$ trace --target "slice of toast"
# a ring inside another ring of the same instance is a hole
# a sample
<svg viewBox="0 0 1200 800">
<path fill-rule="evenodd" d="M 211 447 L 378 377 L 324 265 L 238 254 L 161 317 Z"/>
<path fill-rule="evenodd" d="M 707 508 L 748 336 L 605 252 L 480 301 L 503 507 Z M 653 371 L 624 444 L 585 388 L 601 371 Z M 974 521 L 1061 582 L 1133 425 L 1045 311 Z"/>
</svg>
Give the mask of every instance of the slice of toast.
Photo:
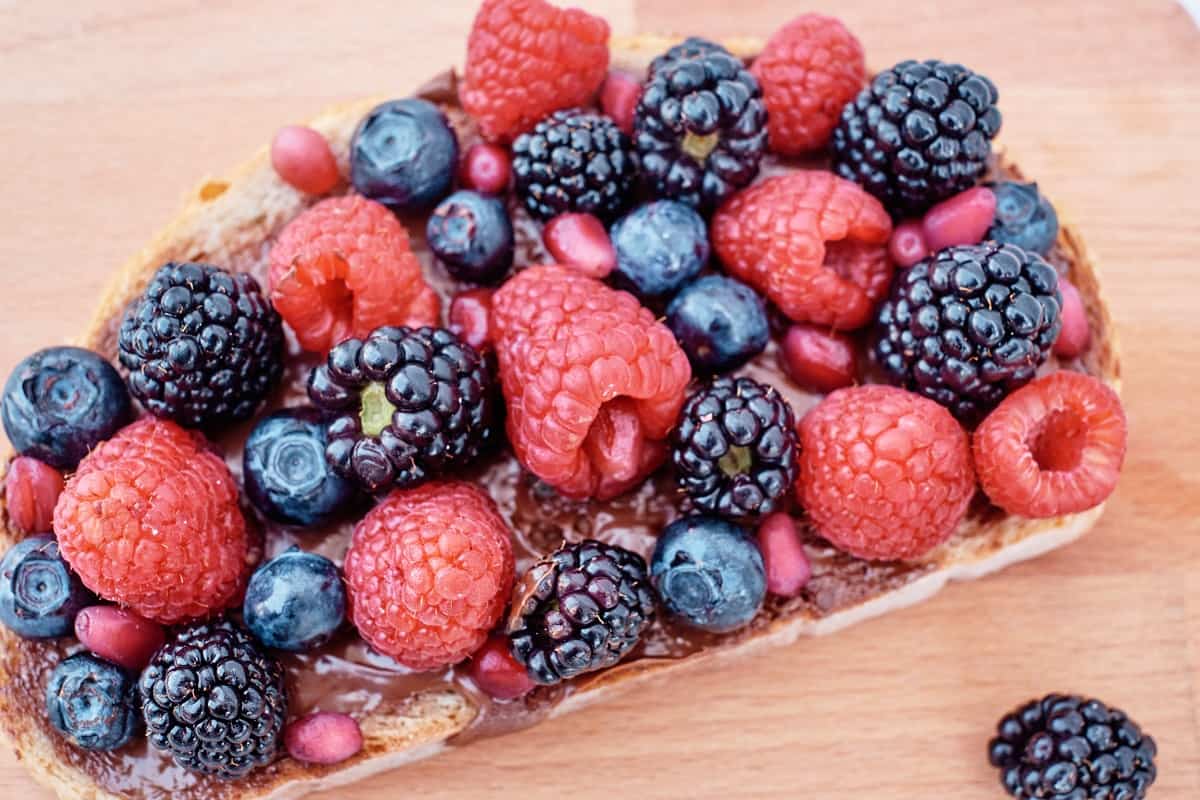
<svg viewBox="0 0 1200 800">
<path fill-rule="evenodd" d="M 32 775 L 63 798 L 110 800 L 120 797 L 276 800 L 341 785 L 451 748 L 478 717 L 477 701 L 456 687 L 422 690 L 384 711 L 362 717 L 365 746 L 360 755 L 333 767 L 307 766 L 285 757 L 242 782 L 226 784 L 190 775 L 150 756 L 131 761 L 120 754 L 88 754 L 71 746 L 51 729 L 42 709 L 45 679 L 65 645 L 22 640 L 0 627 L 0 728 Z M 555 702 L 544 704 L 541 715 L 556 715 L 579 709 L 639 682 L 707 663 L 790 643 L 802 636 L 827 634 L 854 623 L 928 599 L 951 580 L 974 579 L 1063 545 L 1086 533 L 1103 512 L 1101 507 L 1055 519 L 1031 520 L 1007 516 L 993 509 L 975 509 L 952 539 L 918 563 L 903 565 L 869 564 L 810 546 L 816 576 L 802 599 L 774 603 L 744 632 L 707 640 L 699 650 L 678 658 L 638 658 L 579 680 Z M 208 180 L 199 187 L 181 214 L 116 274 L 79 343 L 111 356 L 121 310 L 142 290 L 157 267 L 167 260 L 204 260 L 232 268 L 261 261 L 266 244 L 280 228 L 313 201 L 276 177 L 266 148 L 225 178 Z M 1082 359 L 1067 366 L 1089 372 L 1119 389 L 1120 365 L 1114 328 L 1092 262 L 1076 229 L 1063 223 L 1053 258 L 1066 271 L 1082 296 L 1093 334 L 1091 346 Z M 310 123 L 327 137 L 345 172 L 349 140 L 358 121 L 381 97 L 338 106 Z M 676 40 L 656 35 L 613 41 L 614 65 L 641 74 L 651 58 Z M 753 39 L 733 39 L 725 44 L 740 56 L 753 57 L 761 43 Z M 6 549 L 18 535 L 10 529 L 0 495 L 0 544 Z M 1016 164 L 1001 155 L 999 170 L 1020 178 Z M 839 579 L 822 582 L 822 571 L 836 569 Z"/>
</svg>

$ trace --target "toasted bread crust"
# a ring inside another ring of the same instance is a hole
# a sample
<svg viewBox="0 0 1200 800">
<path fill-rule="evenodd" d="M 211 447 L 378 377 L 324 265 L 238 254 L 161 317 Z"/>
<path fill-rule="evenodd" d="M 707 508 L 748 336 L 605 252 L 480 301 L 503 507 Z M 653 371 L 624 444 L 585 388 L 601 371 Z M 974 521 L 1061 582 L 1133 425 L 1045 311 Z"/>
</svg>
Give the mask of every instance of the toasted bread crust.
<svg viewBox="0 0 1200 800">
<path fill-rule="evenodd" d="M 1078 514 L 1041 521 L 1004 516 L 959 533 L 925 560 L 928 569 L 915 580 L 823 617 L 800 612 L 778 618 L 729 643 L 677 660 L 645 659 L 621 665 L 587 679 L 551 713 L 556 716 L 578 709 L 652 678 L 786 644 L 802 636 L 827 634 L 846 626 L 929 598 L 950 581 L 977 578 L 1071 542 L 1090 529 L 1103 511 L 1103 506 Z M 155 269 L 167 260 L 206 260 L 224 264 L 256 249 L 311 201 L 281 181 L 272 169 L 267 146 L 262 148 L 248 161 L 224 178 L 204 180 L 180 214 L 115 274 L 77 344 L 98 350 L 111 343 L 111 320 L 144 289 Z M 450 738 L 468 728 L 477 714 L 473 705 L 453 689 L 416 695 L 400 710 L 364 721 L 365 750 L 353 759 L 333 767 L 312 767 L 287 759 L 272 767 L 270 780 L 235 788 L 231 796 L 253 800 L 293 798 L 318 790 L 339 786 L 435 754 L 451 745 Z M 100 787 L 90 775 L 62 758 L 46 722 L 14 707 L 14 692 L 35 690 L 17 679 L 23 641 L 0 627 L 0 728 L 34 778 L 65 800 L 116 800 L 120 797 Z M 1094 336 L 1082 367 L 1120 389 L 1120 362 L 1113 321 L 1101 293 L 1097 271 L 1076 228 L 1063 223 L 1058 244 L 1085 305 Z M 336 106 L 309 123 L 327 137 L 345 175 L 348 144 L 358 120 L 383 98 L 371 98 Z M 640 72 L 651 58 L 678 40 L 674 37 L 644 35 L 612 41 L 613 63 Z M 752 56 L 762 47 L 759 40 L 738 37 L 724 42 L 736 55 Z M 0 494 L 0 545 L 6 547 L 19 537 L 3 525 L 7 519 Z M 1002 155 L 1006 168 L 1020 175 L 1014 164 Z M 0 465 L 9 462 L 8 453 L 0 453 Z"/>
</svg>

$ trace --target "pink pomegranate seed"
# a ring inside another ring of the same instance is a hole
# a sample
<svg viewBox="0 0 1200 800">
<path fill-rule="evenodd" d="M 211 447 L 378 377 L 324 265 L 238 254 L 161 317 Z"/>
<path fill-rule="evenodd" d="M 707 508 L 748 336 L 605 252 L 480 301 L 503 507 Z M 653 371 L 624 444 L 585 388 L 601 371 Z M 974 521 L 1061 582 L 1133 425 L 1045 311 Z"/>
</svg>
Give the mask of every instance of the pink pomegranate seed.
<svg viewBox="0 0 1200 800">
<path fill-rule="evenodd" d="M 468 667 L 469 674 L 479 688 L 495 700 L 511 700 L 523 696 L 533 689 L 536 684 L 530 677 L 524 667 L 519 664 L 510 653 L 507 637 L 500 634 L 493 634 L 477 652 L 473 655 Z"/>
<path fill-rule="evenodd" d="M 901 267 L 909 267 L 924 259 L 930 252 L 926 244 L 920 223 L 916 221 L 906 221 L 899 224 L 894 228 L 889 244 L 889 254 L 894 262 Z"/>
<path fill-rule="evenodd" d="M 164 632 L 161 626 L 129 611 L 112 606 L 92 606 L 81 610 L 75 619 L 75 633 L 80 642 L 93 654 L 133 671 L 139 671 L 147 665 L 154 654 L 164 644 Z"/>
<path fill-rule="evenodd" d="M 796 597 L 811 577 L 811 566 L 801 542 L 794 522 L 788 514 L 780 512 L 767 516 L 760 525 L 758 531 L 758 540 L 766 571 L 767 589 L 770 593 L 784 597 Z"/>
<path fill-rule="evenodd" d="M 632 136 L 635 112 L 642 92 L 642 83 L 633 75 L 623 71 L 615 70 L 609 72 L 601 90 L 601 106 L 604 114 L 612 118 L 626 135 Z"/>
<path fill-rule="evenodd" d="M 463 186 L 488 195 L 500 195 L 508 189 L 511 173 L 511 163 L 509 153 L 502 147 L 486 143 L 476 143 L 468 148 L 460 164 L 459 179 Z"/>
<path fill-rule="evenodd" d="M 283 180 L 300 191 L 314 195 L 326 194 L 334 189 L 341 179 L 336 160 L 325 137 L 311 128 L 303 126 L 285 126 L 276 133 L 271 146 L 271 159 L 273 167 Z"/>
<path fill-rule="evenodd" d="M 800 387 L 814 392 L 827 393 L 854 383 L 857 377 L 857 357 L 853 341 L 846 334 L 811 324 L 794 324 L 788 330 L 782 342 L 780 354 L 781 365 L 785 372 Z"/>
<path fill-rule="evenodd" d="M 548 250 L 558 263 L 569 266 L 586 275 L 600 279 L 606 278 L 616 265 L 616 254 L 606 229 L 601 221 L 592 215 L 581 213 L 565 213 L 555 217 L 546 224 L 543 231 L 543 240 Z"/>
<path fill-rule="evenodd" d="M 493 291 L 484 287 L 462 291 L 453 298 L 449 312 L 449 329 L 465 342 L 478 350 L 484 350 L 490 343 L 490 335 L 489 322 Z"/>
<path fill-rule="evenodd" d="M 1064 278 L 1059 278 L 1059 285 L 1063 299 L 1063 306 L 1061 310 L 1062 328 L 1059 336 L 1053 346 L 1053 353 L 1064 358 L 1074 358 L 1083 354 L 1087 349 L 1090 339 L 1090 328 L 1081 296 L 1075 286 Z"/>
<path fill-rule="evenodd" d="M 54 509 L 64 485 L 63 477 L 58 470 L 32 457 L 21 456 L 14 459 L 10 464 L 5 487 L 6 505 L 11 521 L 17 529 L 26 533 L 47 533 L 52 531 Z"/>
<path fill-rule="evenodd" d="M 363 749 L 363 737 L 359 724 L 354 718 L 344 713 L 328 712 L 314 712 L 293 721 L 286 728 L 284 734 L 285 747 L 291 757 L 301 762 L 326 765 L 336 764 L 351 758 Z"/>
<path fill-rule="evenodd" d="M 928 251 L 935 252 L 950 246 L 976 244 L 980 243 L 994 220 L 997 198 L 989 188 L 980 186 L 965 191 L 935 205 L 926 212 L 921 224 Z"/>
</svg>

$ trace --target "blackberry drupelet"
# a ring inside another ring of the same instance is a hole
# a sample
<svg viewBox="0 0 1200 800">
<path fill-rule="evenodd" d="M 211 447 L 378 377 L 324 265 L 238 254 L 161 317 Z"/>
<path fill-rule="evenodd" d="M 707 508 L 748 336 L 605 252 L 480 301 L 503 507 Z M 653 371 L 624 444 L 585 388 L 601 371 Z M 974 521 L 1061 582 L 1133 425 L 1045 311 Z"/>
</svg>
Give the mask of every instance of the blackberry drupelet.
<svg viewBox="0 0 1200 800">
<path fill-rule="evenodd" d="M 901 273 L 894 282 L 890 298 L 880 308 L 874 354 L 889 380 L 945 405 L 962 423 L 974 424 L 1011 392 L 1030 381 L 1046 358 L 1061 329 L 1061 297 L 1056 270 L 1040 257 L 1012 245 L 986 244 L 948 247 Z"/>
<path fill-rule="evenodd" d="M 696 508 L 737 521 L 746 521 L 775 511 L 795 480 L 796 462 L 795 419 L 791 407 L 774 388 L 744 377 L 721 377 L 693 394 L 683 407 L 679 423 L 672 434 L 672 457 L 679 485 L 690 497 Z"/>
<path fill-rule="evenodd" d="M 133 395 L 154 415 L 169 418 L 184 426 L 209 429 L 248 418 L 278 382 L 282 373 L 284 344 L 281 320 L 254 278 L 244 273 L 231 273 L 209 264 L 169 262 L 160 267 L 141 298 L 127 311 L 118 334 L 119 361 L 129 370 L 128 385 Z"/>
<path fill-rule="evenodd" d="M 834 172 L 858 183 L 875 196 L 896 216 L 916 216 L 937 202 L 973 186 L 986 170 L 992 142 L 1001 125 L 1001 114 L 995 106 L 999 93 L 991 80 L 960 65 L 933 60 L 921 62 L 907 60 L 879 74 L 844 109 L 832 139 Z"/>
<path fill-rule="evenodd" d="M 484 358 L 447 329 L 380 327 L 363 339 L 348 339 L 331 350 L 326 361 L 310 373 L 308 395 L 316 407 L 335 415 L 328 427 L 326 457 L 336 472 L 373 492 L 414 485 L 454 467 L 460 467 L 472 461 L 492 440 L 495 405 L 493 378 Z"/>
<path fill-rule="evenodd" d="M 566 212 L 589 213 L 607 221 L 619 214 L 630 200 L 636 174 L 636 164 L 628 138 L 610 118 L 581 109 L 569 109 L 555 112 L 538 123 L 532 132 L 519 136 L 514 143 L 512 167 L 516 192 L 532 215 L 544 220 Z"/>
<path fill-rule="evenodd" d="M 658 58 L 652 67 L 635 113 L 634 144 L 640 161 L 641 179 L 655 196 L 677 199 L 697 207 L 712 210 L 737 189 L 749 184 L 758 173 L 767 142 L 767 113 L 759 84 L 738 58 L 710 41 L 691 40 Z"/>
<path fill-rule="evenodd" d="M 613 666 L 631 651 L 654 616 L 654 597 L 644 559 L 630 550 L 592 540 L 566 545 L 534 564 L 517 585 L 507 629 L 513 655 L 538 683 L 549 685 L 588 672 Z"/>
<path fill-rule="evenodd" d="M 287 701 L 281 665 L 260 650 L 249 635 L 225 620 L 188 626 L 157 652 L 138 682 L 150 745 L 171 755 L 180 767 L 227 780 L 240 778 L 274 758 L 287 714 Z"/>
<path fill-rule="evenodd" d="M 989 762 L 1001 770 L 1001 781 L 1008 793 L 1019 800 L 1034 798 L 1053 800 L 1141 800 L 1156 777 L 1154 758 L 1157 752 L 1155 742 L 1121 711 L 1094 699 L 1050 694 L 1040 700 L 1033 700 L 1002 718 L 998 725 L 998 734 L 988 745 Z"/>
</svg>

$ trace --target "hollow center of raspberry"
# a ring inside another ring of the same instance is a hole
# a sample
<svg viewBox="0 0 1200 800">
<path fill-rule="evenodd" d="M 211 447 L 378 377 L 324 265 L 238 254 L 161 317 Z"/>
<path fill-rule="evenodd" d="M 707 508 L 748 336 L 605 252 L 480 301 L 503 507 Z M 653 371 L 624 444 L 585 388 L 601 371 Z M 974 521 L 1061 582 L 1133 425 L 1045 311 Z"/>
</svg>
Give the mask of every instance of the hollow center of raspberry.
<svg viewBox="0 0 1200 800">
<path fill-rule="evenodd" d="M 1043 471 L 1070 471 L 1077 468 L 1082 460 L 1087 438 L 1087 426 L 1077 413 L 1061 409 L 1052 412 L 1046 417 L 1040 428 L 1034 435 L 1030 444 L 1031 451 L 1035 460 Z"/>
<path fill-rule="evenodd" d="M 364 434 L 371 437 L 378 437 L 391 422 L 392 417 L 396 409 L 386 396 L 384 384 L 377 382 L 372 382 L 366 386 L 361 395 L 361 406 L 360 417 L 361 429 Z"/>
<path fill-rule="evenodd" d="M 719 134 L 715 132 L 702 136 L 688 131 L 683 138 L 681 145 L 682 151 L 700 163 L 704 163 L 719 143 Z"/>
<path fill-rule="evenodd" d="M 344 280 L 335 278 L 320 284 L 315 288 L 318 294 L 318 304 L 327 311 L 331 324 L 331 329 L 338 330 L 350 330 L 352 326 L 354 297 L 353 293 L 347 285 Z"/>
<path fill-rule="evenodd" d="M 584 445 L 593 466 L 600 473 L 618 481 L 630 479 L 637 474 L 641 466 L 641 453 L 644 436 L 639 418 L 632 400 L 624 397 L 619 397 L 606 403 L 601 407 L 588 432 Z"/>
<path fill-rule="evenodd" d="M 732 476 L 749 473 L 752 464 L 752 454 L 749 448 L 742 446 L 733 446 L 718 461 L 718 467 L 727 475 Z"/>
</svg>

